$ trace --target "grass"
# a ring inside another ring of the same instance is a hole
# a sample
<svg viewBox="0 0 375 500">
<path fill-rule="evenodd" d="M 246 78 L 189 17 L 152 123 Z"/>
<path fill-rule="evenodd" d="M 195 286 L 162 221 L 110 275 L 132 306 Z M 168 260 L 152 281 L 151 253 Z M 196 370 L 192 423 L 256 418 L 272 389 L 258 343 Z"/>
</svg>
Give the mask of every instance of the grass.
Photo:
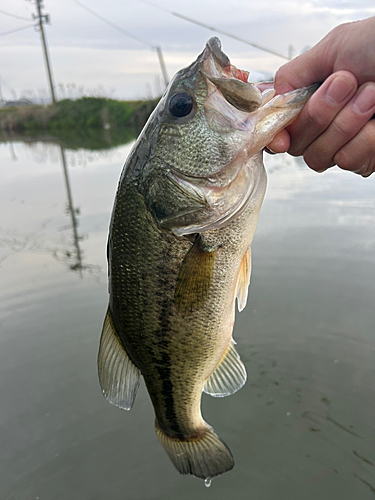
<svg viewBox="0 0 375 500">
<path fill-rule="evenodd" d="M 99 136 L 105 138 L 101 143 L 103 148 L 108 142 L 108 136 L 114 139 L 109 141 L 117 143 L 120 139 L 126 142 L 138 134 L 156 105 L 158 100 L 132 101 L 119 101 L 112 99 L 87 97 L 76 100 L 65 99 L 49 106 L 35 106 L 19 108 L 8 108 L 0 109 L 0 138 L 10 138 L 15 135 L 19 138 L 26 137 L 34 137 L 42 135 L 55 136 L 59 137 L 63 142 L 73 144 L 81 144 L 84 139 L 93 145 Z M 110 133 L 105 135 L 104 124 L 109 124 Z M 124 138 L 124 128 L 127 131 Z"/>
</svg>

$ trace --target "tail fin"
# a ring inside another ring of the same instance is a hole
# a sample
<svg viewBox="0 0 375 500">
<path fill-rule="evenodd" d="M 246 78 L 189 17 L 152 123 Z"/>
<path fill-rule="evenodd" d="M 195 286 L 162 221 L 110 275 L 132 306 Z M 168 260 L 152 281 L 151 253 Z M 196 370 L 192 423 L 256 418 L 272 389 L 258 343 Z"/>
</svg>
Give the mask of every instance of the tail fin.
<svg viewBox="0 0 375 500">
<path fill-rule="evenodd" d="M 199 478 L 205 479 L 212 478 L 232 469 L 234 465 L 233 457 L 229 449 L 214 431 L 211 427 L 207 426 L 202 436 L 196 439 L 184 441 L 169 437 L 155 423 L 157 437 L 174 465 L 181 474 L 191 474 Z"/>
</svg>

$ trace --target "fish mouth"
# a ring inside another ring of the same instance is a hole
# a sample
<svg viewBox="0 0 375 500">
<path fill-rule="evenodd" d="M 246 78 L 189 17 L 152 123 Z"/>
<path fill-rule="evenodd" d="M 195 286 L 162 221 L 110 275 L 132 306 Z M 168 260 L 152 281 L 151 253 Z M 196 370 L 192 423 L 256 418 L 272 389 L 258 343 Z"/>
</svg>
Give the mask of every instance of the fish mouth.
<svg viewBox="0 0 375 500">
<path fill-rule="evenodd" d="M 244 70 L 240 70 L 230 63 L 229 57 L 221 50 L 222 46 L 220 39 L 217 37 L 211 37 L 207 43 L 203 55 L 203 60 L 202 64 L 203 70 L 208 76 L 219 78 L 221 77 L 234 78 L 243 82 L 247 83 L 249 75 L 249 72 Z"/>
<path fill-rule="evenodd" d="M 225 100 L 238 110 L 248 113 L 257 110 L 262 102 L 262 94 L 255 86 L 248 82 L 249 72 L 238 68 L 230 63 L 228 56 L 221 50 L 222 45 L 218 37 L 212 37 L 207 43 L 204 51 L 202 55 L 201 71 L 208 81 L 209 96 L 213 92 L 218 89 Z"/>
</svg>

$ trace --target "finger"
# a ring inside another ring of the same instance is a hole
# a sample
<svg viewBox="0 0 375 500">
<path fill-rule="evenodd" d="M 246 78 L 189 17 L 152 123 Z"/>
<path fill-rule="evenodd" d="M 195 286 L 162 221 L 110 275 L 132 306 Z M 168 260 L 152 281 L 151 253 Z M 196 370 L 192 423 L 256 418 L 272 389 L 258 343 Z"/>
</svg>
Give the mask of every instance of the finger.
<svg viewBox="0 0 375 500">
<path fill-rule="evenodd" d="M 332 37 L 332 31 L 315 46 L 279 68 L 275 75 L 275 79 L 274 86 L 277 94 L 282 94 L 298 88 L 304 87 L 319 82 L 323 82 L 334 70 L 335 56 L 331 49 L 330 37 Z"/>
<path fill-rule="evenodd" d="M 287 152 L 289 148 L 290 144 L 290 138 L 289 134 L 286 129 L 284 129 L 279 132 L 271 142 L 267 146 L 270 151 L 274 153 L 280 153 Z"/>
<path fill-rule="evenodd" d="M 303 155 L 305 150 L 327 129 L 340 111 L 354 95 L 357 89 L 357 81 L 353 74 L 347 71 L 340 71 L 330 76 L 315 93 L 309 100 L 295 121 L 287 128 L 292 140 L 289 153 L 294 156 L 298 156 Z"/>
<path fill-rule="evenodd" d="M 359 174 L 364 177 L 367 177 L 375 171 L 375 120 L 369 120 L 357 135 L 336 153 L 333 159 L 341 169 L 352 171 Z"/>
<path fill-rule="evenodd" d="M 265 82 L 260 82 L 253 84 L 262 92 L 265 90 L 273 89 L 274 87 L 274 82 L 272 81 L 263 81 Z"/>
<path fill-rule="evenodd" d="M 317 171 L 324 171 L 335 163 L 341 167 L 340 161 L 337 161 L 336 153 L 354 138 L 361 130 L 371 118 L 375 110 L 375 83 L 369 82 L 360 87 L 354 97 L 337 115 L 325 132 L 318 137 L 305 151 L 304 158 L 307 164 L 313 169 Z M 359 153 L 354 155 L 356 168 L 363 166 L 357 164 Z"/>
</svg>

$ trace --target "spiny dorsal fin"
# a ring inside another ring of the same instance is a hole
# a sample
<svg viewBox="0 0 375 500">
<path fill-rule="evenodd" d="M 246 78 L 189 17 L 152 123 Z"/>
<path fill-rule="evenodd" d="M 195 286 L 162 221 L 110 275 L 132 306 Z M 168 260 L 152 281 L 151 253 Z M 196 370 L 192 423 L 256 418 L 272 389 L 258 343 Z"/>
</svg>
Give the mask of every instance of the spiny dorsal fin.
<svg viewBox="0 0 375 500">
<path fill-rule="evenodd" d="M 177 310 L 182 313 L 191 312 L 197 309 L 204 302 L 207 297 L 209 289 L 211 284 L 214 265 L 217 250 L 212 251 L 208 251 L 203 248 L 201 238 L 199 235 L 186 255 L 181 267 L 178 277 L 174 300 Z"/>
<path fill-rule="evenodd" d="M 242 311 L 245 307 L 247 302 L 249 283 L 250 285 L 251 265 L 251 247 L 245 253 L 242 260 L 237 280 L 237 289 L 236 293 L 237 299 L 237 306 L 239 311 Z"/>
<path fill-rule="evenodd" d="M 245 383 L 247 378 L 246 369 L 235 348 L 233 340 L 220 362 L 207 380 L 204 385 L 203 391 L 208 394 L 215 397 L 224 397 L 232 394 L 239 390 Z"/>
<path fill-rule="evenodd" d="M 108 308 L 104 322 L 100 344 L 98 358 L 98 371 L 100 384 L 105 398 L 112 404 L 123 409 L 130 410 L 134 402 L 139 385 L 141 372 L 130 359 L 117 333 Z"/>
</svg>

